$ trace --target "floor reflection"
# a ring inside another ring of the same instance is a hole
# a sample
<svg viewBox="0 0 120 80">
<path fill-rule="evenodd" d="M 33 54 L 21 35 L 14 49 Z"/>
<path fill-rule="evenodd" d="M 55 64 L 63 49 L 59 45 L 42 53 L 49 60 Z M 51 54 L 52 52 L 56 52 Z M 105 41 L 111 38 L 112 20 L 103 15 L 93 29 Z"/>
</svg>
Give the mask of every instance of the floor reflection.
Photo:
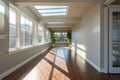
<svg viewBox="0 0 120 80">
<path fill-rule="evenodd" d="M 67 48 L 53 48 L 42 60 L 38 63 L 30 73 L 26 76 L 25 76 L 23 80 L 70 80 L 69 75 L 70 77 L 68 70 L 65 59 L 65 56 L 64 56 L 66 52 L 65 49 L 68 50 Z"/>
</svg>

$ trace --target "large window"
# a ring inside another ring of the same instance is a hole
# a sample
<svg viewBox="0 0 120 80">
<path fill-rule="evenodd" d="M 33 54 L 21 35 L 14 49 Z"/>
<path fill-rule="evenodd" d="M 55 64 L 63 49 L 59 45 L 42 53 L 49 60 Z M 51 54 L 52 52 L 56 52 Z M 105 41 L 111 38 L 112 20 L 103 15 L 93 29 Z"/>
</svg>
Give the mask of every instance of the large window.
<svg viewBox="0 0 120 80">
<path fill-rule="evenodd" d="M 45 31 L 44 33 L 43 27 L 31 18 L 30 17 L 26 15 L 22 12 L 10 4 L 11 8 L 10 6 L 9 15 L 10 13 L 9 18 L 9 47 L 10 51 L 12 51 L 23 48 L 27 48 L 29 47 L 38 45 L 42 43 L 44 39 L 43 34 L 44 36 Z M 49 42 L 49 36 L 50 38 L 49 34 L 49 31 L 47 31 L 46 35 L 47 33 L 47 36 L 46 41 Z M 2 13 L 2 9 L 3 10 L 0 4 L 0 13 Z"/>
<path fill-rule="evenodd" d="M 16 29 L 17 31 L 16 26 L 16 11 L 11 8 L 10 8 L 9 12 L 10 12 L 9 22 L 10 28 L 9 26 L 10 32 L 9 34 L 10 38 L 10 43 L 9 41 L 10 44 L 9 46 L 12 50 L 12 48 L 16 48 L 17 38 L 17 36 Z"/>
<path fill-rule="evenodd" d="M 21 15 L 21 19 L 20 30 L 20 46 L 23 47 L 29 46 L 32 45 L 32 29 L 33 31 L 32 26 L 32 21 L 25 16 L 23 15 Z"/>
<path fill-rule="evenodd" d="M 66 32 L 55 32 L 54 35 L 56 44 L 57 43 L 62 43 L 60 42 L 64 43 L 62 42 L 68 42 L 68 38 L 67 34 L 69 33 Z"/>
</svg>

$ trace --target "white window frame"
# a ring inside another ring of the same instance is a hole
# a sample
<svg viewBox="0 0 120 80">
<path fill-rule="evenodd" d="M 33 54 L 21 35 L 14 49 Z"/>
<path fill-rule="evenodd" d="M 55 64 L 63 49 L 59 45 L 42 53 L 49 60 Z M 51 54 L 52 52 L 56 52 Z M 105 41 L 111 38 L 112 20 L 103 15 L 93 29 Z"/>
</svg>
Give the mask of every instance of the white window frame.
<svg viewBox="0 0 120 80">
<path fill-rule="evenodd" d="M 20 14 L 20 19 L 22 15 L 26 19 L 32 22 L 32 44 L 31 45 L 22 46 L 20 45 L 20 48 L 23 49 L 24 48 L 32 47 L 33 46 L 33 31 L 34 29 L 33 29 L 33 20 L 31 20 L 28 16 L 25 15 L 25 14 L 22 14 L 22 13 Z M 21 22 L 19 24 L 21 25 Z M 21 29 L 21 26 L 20 26 L 20 29 Z M 21 35 L 21 32 L 20 35 Z M 21 19 L 20 20 L 21 20 Z M 20 43 L 21 44 L 21 43 Z"/>
<path fill-rule="evenodd" d="M 16 27 L 16 35 L 15 36 L 10 36 L 10 32 L 9 32 L 9 39 L 10 39 L 10 37 L 13 37 L 16 38 L 16 47 L 15 48 L 10 48 L 11 51 L 16 50 L 18 48 L 18 33 L 17 32 L 18 32 L 18 29 L 17 28 L 18 26 L 17 26 L 17 23 L 18 22 L 17 19 L 16 19 L 16 24 L 12 24 L 12 23 L 10 23 L 10 21 L 9 21 L 9 28 L 10 28 L 10 25 L 14 25 Z M 12 11 L 15 12 L 16 15 L 16 18 L 17 18 L 17 16 L 18 14 L 17 14 L 17 11 L 12 7 L 9 8 L 9 12 L 11 10 Z M 9 20 L 10 20 L 10 19 Z M 10 31 L 10 30 L 9 31 Z M 10 40 L 9 40 L 10 41 Z M 10 45 L 10 44 L 9 45 Z"/>
<path fill-rule="evenodd" d="M 10 5 L 9 9 L 10 8 L 11 8 L 16 11 L 16 19 L 17 17 L 16 22 L 16 37 L 17 35 L 16 40 L 17 38 L 16 43 L 16 48 L 14 49 L 9 48 L 8 52 L 11 54 L 16 53 L 20 51 L 21 51 L 32 48 L 36 46 L 39 46 L 47 43 L 44 41 L 46 39 L 45 34 L 45 33 L 47 29 L 46 29 L 41 25 L 33 19 L 23 12 L 11 4 Z M 21 16 L 22 15 L 23 15 L 32 22 L 32 30 L 33 28 L 32 33 L 32 45 L 23 47 L 20 46 L 20 30 L 21 26 L 20 28 L 21 20 L 20 22 Z M 39 44 L 37 40 L 39 39 L 37 39 L 38 33 L 38 25 L 42 30 L 42 42 L 40 43 Z"/>
</svg>

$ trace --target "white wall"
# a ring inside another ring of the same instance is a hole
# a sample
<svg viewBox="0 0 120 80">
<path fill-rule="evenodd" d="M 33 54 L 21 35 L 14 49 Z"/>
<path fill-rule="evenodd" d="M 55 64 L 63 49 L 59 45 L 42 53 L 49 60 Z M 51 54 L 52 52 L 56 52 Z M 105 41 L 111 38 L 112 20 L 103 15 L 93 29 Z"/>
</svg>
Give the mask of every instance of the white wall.
<svg viewBox="0 0 120 80">
<path fill-rule="evenodd" d="M 72 46 L 73 45 L 72 49 L 76 51 L 75 52 L 82 56 L 84 58 L 98 70 L 100 70 L 100 4 L 97 4 L 92 7 L 90 8 L 89 9 L 83 17 L 82 15 L 82 19 L 80 23 L 76 25 L 76 26 L 72 31 L 72 36 L 73 42 Z"/>
</svg>

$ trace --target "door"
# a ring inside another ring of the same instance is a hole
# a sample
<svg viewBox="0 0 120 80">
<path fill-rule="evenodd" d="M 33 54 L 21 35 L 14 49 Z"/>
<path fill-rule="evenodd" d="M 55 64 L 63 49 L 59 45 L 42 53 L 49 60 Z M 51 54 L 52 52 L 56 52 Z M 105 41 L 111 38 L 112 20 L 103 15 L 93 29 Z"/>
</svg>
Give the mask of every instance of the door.
<svg viewBox="0 0 120 80">
<path fill-rule="evenodd" d="M 120 7 L 113 7 L 109 9 L 109 72 L 112 73 L 120 73 Z"/>
</svg>

